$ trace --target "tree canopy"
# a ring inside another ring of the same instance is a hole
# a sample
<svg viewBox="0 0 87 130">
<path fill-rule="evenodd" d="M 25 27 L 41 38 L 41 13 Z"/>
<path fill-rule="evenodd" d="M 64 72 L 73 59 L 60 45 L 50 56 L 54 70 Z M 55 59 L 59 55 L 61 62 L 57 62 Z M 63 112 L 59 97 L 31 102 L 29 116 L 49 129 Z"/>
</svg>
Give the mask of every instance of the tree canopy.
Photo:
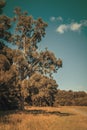
<svg viewBox="0 0 87 130">
<path fill-rule="evenodd" d="M 49 104 L 50 100 L 54 100 L 54 95 L 57 89 L 57 84 L 52 75 L 53 73 L 57 73 L 58 69 L 62 67 L 62 62 L 61 58 L 57 59 L 53 52 L 52 52 L 47 49 L 40 51 L 37 49 L 39 48 L 38 43 L 41 42 L 43 36 L 44 37 L 46 33 L 47 22 L 46 24 L 42 19 L 43 18 L 39 18 L 35 20 L 32 16 L 29 16 L 27 12 L 22 12 L 20 7 L 16 7 L 14 10 L 14 16 L 15 17 L 11 18 L 6 15 L 0 15 L 0 91 L 2 91 L 2 94 L 0 95 L 1 99 L 5 100 L 8 102 L 8 106 L 14 106 L 13 103 L 17 105 L 14 105 L 20 107 L 20 109 L 24 109 L 24 104 L 26 97 L 29 103 L 30 101 L 36 101 L 33 99 L 36 99 L 33 97 L 44 97 L 43 100 L 49 100 L 48 103 L 49 105 L 52 105 L 52 103 L 50 103 Z M 16 44 L 16 49 L 12 48 L 8 48 L 5 44 L 5 43 L 9 43 L 13 45 L 14 47 Z M 1 3 L 0 1 L 0 8 L 4 7 L 5 3 L 3 0 Z M 36 98 L 39 101 L 43 99 L 41 98 Z M 49 99 L 46 98 L 50 97 L 49 98 Z M 36 103 L 31 103 L 34 104 Z"/>
</svg>

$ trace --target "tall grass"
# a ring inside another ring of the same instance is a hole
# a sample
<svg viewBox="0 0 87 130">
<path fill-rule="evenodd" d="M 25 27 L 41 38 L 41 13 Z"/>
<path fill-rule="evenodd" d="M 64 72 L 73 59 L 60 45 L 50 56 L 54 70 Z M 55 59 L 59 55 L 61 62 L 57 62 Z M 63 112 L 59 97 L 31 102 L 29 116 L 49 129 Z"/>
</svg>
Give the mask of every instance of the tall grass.
<svg viewBox="0 0 87 130">
<path fill-rule="evenodd" d="M 20 112 L 16 111 L 15 113 L 14 111 L 3 113 L 5 112 L 1 112 L 0 115 L 0 130 L 87 130 L 87 112 L 85 115 L 81 113 L 84 111 L 84 108 L 86 113 L 87 111 L 87 107 L 61 107 L 57 108 L 45 107 L 31 107 L 30 109 L 28 106 L 24 112 Z"/>
</svg>

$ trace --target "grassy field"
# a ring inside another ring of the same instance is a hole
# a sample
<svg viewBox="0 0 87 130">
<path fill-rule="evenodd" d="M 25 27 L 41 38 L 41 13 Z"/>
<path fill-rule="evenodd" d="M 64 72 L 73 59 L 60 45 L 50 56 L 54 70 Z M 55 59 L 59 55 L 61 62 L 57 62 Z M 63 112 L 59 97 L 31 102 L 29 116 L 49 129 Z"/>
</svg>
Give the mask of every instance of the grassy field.
<svg viewBox="0 0 87 130">
<path fill-rule="evenodd" d="M 75 106 L 75 107 L 70 106 L 65 107 L 66 106 L 62 107 L 57 107 L 59 108 L 53 107 L 26 107 L 24 112 L 14 111 L 0 112 L 0 130 L 87 130 L 87 107 L 79 107 Z"/>
</svg>

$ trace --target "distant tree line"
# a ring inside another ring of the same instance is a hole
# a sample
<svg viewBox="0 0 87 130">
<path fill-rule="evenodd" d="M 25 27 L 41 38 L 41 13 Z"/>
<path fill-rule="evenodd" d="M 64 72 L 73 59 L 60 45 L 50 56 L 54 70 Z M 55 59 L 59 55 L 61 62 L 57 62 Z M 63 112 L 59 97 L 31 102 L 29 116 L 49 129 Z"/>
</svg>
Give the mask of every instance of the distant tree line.
<svg viewBox="0 0 87 130">
<path fill-rule="evenodd" d="M 67 91 L 63 90 L 58 90 L 56 94 L 55 103 L 54 101 L 54 106 L 60 106 L 58 105 L 63 106 L 87 106 L 87 93 L 84 91 L 73 91 L 71 90 Z"/>
</svg>

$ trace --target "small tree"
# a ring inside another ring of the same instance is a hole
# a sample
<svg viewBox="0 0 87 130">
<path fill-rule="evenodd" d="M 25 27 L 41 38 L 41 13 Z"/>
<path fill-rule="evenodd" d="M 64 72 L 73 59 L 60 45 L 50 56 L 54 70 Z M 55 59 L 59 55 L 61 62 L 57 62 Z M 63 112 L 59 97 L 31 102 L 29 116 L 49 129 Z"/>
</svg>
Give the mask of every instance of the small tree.
<svg viewBox="0 0 87 130">
<path fill-rule="evenodd" d="M 52 80 L 52 75 L 53 73 L 57 73 L 57 71 L 61 66 L 62 68 L 62 60 L 56 58 L 53 52 L 49 51 L 46 49 L 43 51 L 39 51 L 38 44 L 42 39 L 45 35 L 45 29 L 47 26 L 47 24 L 40 18 L 39 17 L 36 21 L 32 16 L 28 16 L 28 13 L 26 12 L 22 12 L 20 8 L 18 6 L 14 11 L 15 16 L 12 18 L 10 18 L 5 15 L 1 15 L 0 18 L 0 38 L 4 40 L 6 42 L 11 43 L 14 45 L 16 45 L 16 49 L 14 50 L 13 48 L 13 54 L 11 66 L 15 66 L 17 73 L 17 82 L 16 86 L 19 86 L 20 88 L 20 98 L 21 104 L 20 108 L 23 109 L 24 109 L 24 103 L 25 99 L 28 95 L 29 94 L 27 90 L 28 90 L 29 86 L 28 80 L 36 73 L 38 72 L 39 74 L 50 77 Z"/>
</svg>

